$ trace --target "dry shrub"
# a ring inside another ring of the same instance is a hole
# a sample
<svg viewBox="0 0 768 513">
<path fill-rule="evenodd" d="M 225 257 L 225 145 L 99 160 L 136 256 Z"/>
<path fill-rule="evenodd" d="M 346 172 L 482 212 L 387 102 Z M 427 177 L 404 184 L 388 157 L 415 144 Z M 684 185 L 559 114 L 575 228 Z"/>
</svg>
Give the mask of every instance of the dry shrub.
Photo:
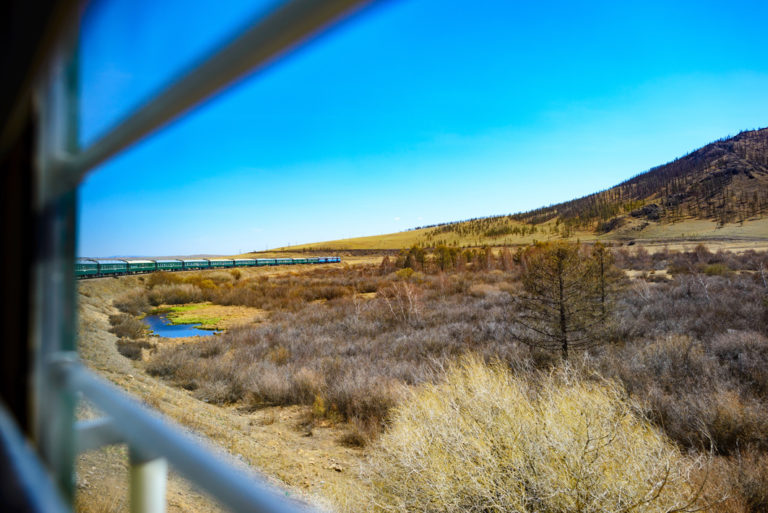
<svg viewBox="0 0 768 513">
<path fill-rule="evenodd" d="M 117 349 L 120 354 L 130 359 L 137 360 L 142 360 L 142 349 L 150 349 L 154 346 L 147 341 L 139 340 L 140 341 L 121 339 L 116 342 Z"/>
<path fill-rule="evenodd" d="M 324 399 L 328 407 L 327 416 L 333 417 L 340 415 L 344 420 L 357 419 L 363 419 L 371 426 L 377 426 L 380 430 L 387 418 L 390 410 L 398 403 L 402 396 L 402 385 L 396 381 L 385 377 L 372 375 L 363 371 L 346 373 L 342 379 L 331 381 L 325 392 Z"/>
<path fill-rule="evenodd" d="M 446 512 L 483 511 L 550 512 L 604 512 L 608 511 L 665 512 L 691 506 L 698 494 L 687 476 L 692 464 L 661 433 L 635 414 L 635 408 L 612 383 L 580 380 L 568 371 L 539 376 L 534 380 L 512 375 L 501 365 L 486 366 L 477 358 L 467 358 L 449 370 L 443 383 L 420 387 L 409 400 L 394 410 L 392 425 L 377 444 L 364 475 L 372 489 L 349 502 L 349 510 Z"/>
<path fill-rule="evenodd" d="M 684 446 L 701 449 L 713 443 L 718 453 L 729 454 L 749 444 L 768 449 L 768 412 L 766 412 L 763 388 L 768 380 L 768 340 L 758 333 L 734 332 L 717 335 L 710 346 L 684 335 L 672 335 L 643 346 L 638 350 L 631 346 L 620 356 L 603 362 L 604 372 L 618 375 L 630 393 L 635 394 L 648 404 L 650 417 L 664 429 L 668 435 Z"/>
<path fill-rule="evenodd" d="M 152 305 L 171 304 L 181 304 L 203 302 L 205 298 L 201 289 L 195 285 L 186 283 L 184 284 L 160 285 L 155 287 L 148 292 L 148 300 Z"/>
<path fill-rule="evenodd" d="M 706 477 L 709 482 L 707 487 L 706 498 L 712 502 L 718 501 L 717 507 L 711 510 L 721 513 L 763 513 L 768 511 L 768 454 L 748 449 L 734 456 L 715 458 Z"/>
<path fill-rule="evenodd" d="M 754 394 L 763 396 L 768 395 L 768 338 L 759 333 L 751 331 L 741 331 L 729 330 L 728 332 L 720 334 L 713 339 L 711 350 L 718 360 L 727 370 L 728 374 L 750 389 Z"/>
<path fill-rule="evenodd" d="M 478 283 L 470 286 L 468 291 L 470 295 L 474 297 L 481 298 L 493 294 L 497 294 L 501 291 L 497 288 L 492 285 L 484 283 Z"/>
<path fill-rule="evenodd" d="M 422 293 L 421 289 L 414 284 L 404 281 L 398 281 L 381 290 L 378 294 L 385 302 L 393 320 L 400 323 L 409 324 L 418 320 L 420 315 L 422 303 L 421 299 Z"/>
<path fill-rule="evenodd" d="M 126 293 L 114 300 L 113 304 L 116 308 L 125 313 L 135 316 L 148 312 L 151 308 L 151 307 L 146 296 L 146 292 L 141 288 L 137 288 Z"/>
<path fill-rule="evenodd" d="M 146 282 L 147 287 L 150 289 L 160 285 L 165 285 L 181 283 L 183 278 L 180 274 L 163 271 L 159 271 L 150 274 L 147 279 Z"/>
<path fill-rule="evenodd" d="M 138 339 L 145 335 L 147 331 L 147 327 L 144 323 L 128 314 L 116 314 L 109 316 L 109 320 L 112 327 L 111 332 L 121 338 Z"/>
</svg>

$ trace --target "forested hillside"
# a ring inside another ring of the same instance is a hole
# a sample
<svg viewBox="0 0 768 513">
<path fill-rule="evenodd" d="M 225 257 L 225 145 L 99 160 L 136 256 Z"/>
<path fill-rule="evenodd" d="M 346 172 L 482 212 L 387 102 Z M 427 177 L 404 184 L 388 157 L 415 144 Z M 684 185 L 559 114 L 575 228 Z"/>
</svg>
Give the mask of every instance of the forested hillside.
<svg viewBox="0 0 768 513">
<path fill-rule="evenodd" d="M 674 222 L 689 219 L 707 219 L 722 224 L 740 222 L 768 214 L 768 128 L 743 132 L 734 137 L 718 140 L 671 162 L 642 173 L 609 189 L 566 202 L 517 214 L 476 219 L 434 226 L 428 234 L 428 239 L 440 239 L 442 234 L 454 233 L 462 237 L 490 238 L 541 232 L 550 233 L 556 230 L 566 236 L 575 230 L 605 233 L 615 230 L 634 220 L 657 222 Z"/>
</svg>

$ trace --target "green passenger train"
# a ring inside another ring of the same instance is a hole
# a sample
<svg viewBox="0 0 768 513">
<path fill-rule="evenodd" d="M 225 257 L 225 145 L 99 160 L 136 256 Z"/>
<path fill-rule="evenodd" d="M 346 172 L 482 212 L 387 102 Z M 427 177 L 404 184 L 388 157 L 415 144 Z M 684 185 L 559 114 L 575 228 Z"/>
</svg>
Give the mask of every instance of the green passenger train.
<svg viewBox="0 0 768 513">
<path fill-rule="evenodd" d="M 90 259 L 78 259 L 75 264 L 75 274 L 78 279 L 137 274 L 159 271 L 176 271 L 247 267 L 308 264 L 340 263 L 341 259 L 337 256 L 326 256 L 328 257 L 253 259 L 178 259 L 156 260 Z"/>
</svg>

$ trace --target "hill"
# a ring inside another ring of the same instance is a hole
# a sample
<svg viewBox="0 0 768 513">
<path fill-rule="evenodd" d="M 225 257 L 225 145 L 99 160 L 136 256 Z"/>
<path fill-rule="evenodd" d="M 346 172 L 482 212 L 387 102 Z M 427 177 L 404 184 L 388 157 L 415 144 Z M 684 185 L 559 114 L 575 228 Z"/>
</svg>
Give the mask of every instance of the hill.
<svg viewBox="0 0 768 513">
<path fill-rule="evenodd" d="M 394 249 L 416 244 L 425 246 L 444 245 L 468 246 L 518 244 L 554 238 L 606 239 L 768 238 L 768 127 L 759 130 L 745 131 L 733 137 L 720 139 L 671 162 L 651 169 L 608 189 L 584 197 L 522 213 L 458 221 L 391 234 L 316 243 L 282 249 L 340 250 L 345 249 Z"/>
</svg>

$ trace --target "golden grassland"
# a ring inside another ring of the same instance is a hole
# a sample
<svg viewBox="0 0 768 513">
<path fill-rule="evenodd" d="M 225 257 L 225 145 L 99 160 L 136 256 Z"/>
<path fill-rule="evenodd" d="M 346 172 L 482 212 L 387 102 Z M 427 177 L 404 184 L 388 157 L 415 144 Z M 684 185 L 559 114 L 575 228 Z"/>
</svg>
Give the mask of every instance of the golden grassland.
<svg viewBox="0 0 768 513">
<path fill-rule="evenodd" d="M 573 230 L 568 237 L 563 237 L 555 228 L 555 220 L 537 225 L 537 233 L 525 235 L 506 235 L 499 237 L 485 237 L 481 235 L 468 235 L 462 236 L 454 232 L 446 232 L 430 237 L 433 227 L 387 234 L 327 241 L 275 249 L 285 255 L 301 255 L 303 251 L 384 250 L 399 249 L 421 244 L 432 245 L 438 240 L 447 245 L 468 246 L 481 246 L 526 245 L 537 241 L 560 240 L 572 240 L 591 241 L 595 240 L 651 242 L 666 241 L 670 242 L 701 241 L 721 243 L 737 240 L 768 243 L 768 218 L 746 220 L 744 223 L 735 223 L 722 226 L 711 220 L 689 219 L 673 223 L 664 223 L 641 221 L 627 217 L 626 225 L 612 232 L 605 234 L 598 234 L 589 230 Z M 523 227 L 529 225 L 512 221 L 505 221 L 506 225 Z"/>
</svg>

